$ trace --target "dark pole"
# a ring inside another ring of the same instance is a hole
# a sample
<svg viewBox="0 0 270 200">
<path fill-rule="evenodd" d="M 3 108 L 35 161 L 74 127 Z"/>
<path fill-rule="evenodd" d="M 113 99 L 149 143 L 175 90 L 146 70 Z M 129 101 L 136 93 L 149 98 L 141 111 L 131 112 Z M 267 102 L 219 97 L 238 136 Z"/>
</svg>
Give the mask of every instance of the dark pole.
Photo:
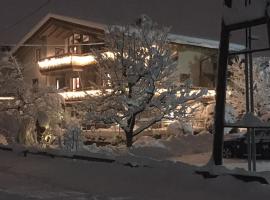
<svg viewBox="0 0 270 200">
<path fill-rule="evenodd" d="M 226 27 L 223 20 L 222 19 L 221 39 L 220 41 L 218 65 L 218 76 L 216 90 L 216 103 L 215 112 L 214 131 L 213 152 L 213 158 L 215 165 L 222 165 L 223 140 L 224 134 L 224 122 L 225 112 L 226 90 L 227 67 L 229 48 L 229 41 L 230 31 L 226 29 Z"/>
<path fill-rule="evenodd" d="M 249 53 L 249 70 L 250 88 L 250 109 L 251 113 L 254 113 L 254 98 L 253 81 L 253 60 L 252 53 Z M 256 171 L 256 149 L 255 136 L 255 132 L 253 127 L 250 131 L 252 148 L 252 153 L 251 158 L 252 156 L 252 160 L 253 166 L 252 164 L 253 170 L 254 171 Z M 249 29 L 249 47 L 251 50 L 252 46 L 252 32 L 250 27 Z"/>
<path fill-rule="evenodd" d="M 249 77 L 250 79 L 249 72 L 249 54 L 245 53 L 245 85 L 246 91 L 245 89 L 246 95 L 246 113 L 249 113 L 250 111 L 250 94 L 249 81 L 250 83 Z M 251 154 L 251 130 L 249 127 L 247 130 L 247 144 L 248 162 L 248 169 L 250 172 L 252 168 L 251 163 L 252 158 Z M 250 33 L 248 28 L 246 28 L 245 31 L 245 35 L 246 39 L 245 43 L 246 49 L 250 49 L 249 42 L 250 35 L 248 34 Z M 245 6 L 249 5 L 248 4 L 248 0 L 245 0 Z"/>
</svg>

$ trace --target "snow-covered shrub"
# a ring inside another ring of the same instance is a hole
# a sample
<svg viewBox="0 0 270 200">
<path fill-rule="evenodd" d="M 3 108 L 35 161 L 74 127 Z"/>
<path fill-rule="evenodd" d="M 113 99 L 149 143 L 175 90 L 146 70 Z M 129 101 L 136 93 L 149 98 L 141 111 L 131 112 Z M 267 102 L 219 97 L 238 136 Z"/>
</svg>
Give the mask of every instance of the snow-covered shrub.
<svg viewBox="0 0 270 200">
<path fill-rule="evenodd" d="M 206 130 L 212 133 L 213 132 L 214 118 L 215 104 L 211 104 L 207 106 L 206 107 L 204 112 L 204 116 L 207 116 L 205 120 L 205 122 Z M 236 122 L 236 118 L 237 116 L 236 112 L 233 107 L 229 104 L 226 104 L 225 107 L 225 122 L 228 123 L 232 123 Z M 232 129 L 230 128 L 225 128 L 224 131 L 226 133 L 230 133 L 228 132 Z"/>
<path fill-rule="evenodd" d="M 245 111 L 245 99 L 246 101 L 245 92 L 245 64 L 244 60 L 239 58 L 240 57 L 235 57 L 234 59 L 229 62 L 228 69 L 228 82 L 227 103 L 231 105 L 235 110 L 238 119 L 240 119 L 243 115 Z"/>
<path fill-rule="evenodd" d="M 270 110 L 270 69 L 269 65 L 270 57 L 258 57 L 253 59 L 253 82 L 254 100 L 254 104 L 255 112 L 262 120 L 267 121 Z M 244 60 L 237 57 L 231 61 L 228 67 L 228 84 L 227 103 L 231 104 L 235 110 L 237 115 L 238 121 L 242 117 L 245 112 L 246 108 L 245 101 L 246 101 L 245 90 L 245 64 Z"/>
<path fill-rule="evenodd" d="M 12 131 L 12 134 L 15 134 L 16 141 L 22 144 L 28 145 L 32 145 L 40 142 L 42 137 L 42 133 L 48 128 L 53 129 L 58 126 L 61 122 L 63 113 L 63 98 L 59 95 L 51 88 L 34 88 L 28 85 L 24 81 L 23 72 L 23 68 L 18 64 L 16 60 L 12 55 L 5 53 L 4 55 L 0 55 L 0 96 L 12 97 L 14 99 L 8 101 L 0 102 L 0 112 L 12 113 L 12 115 L 16 117 L 19 124 L 16 126 L 20 132 Z M 0 124 L 0 129 L 6 124 Z M 40 113 L 43 113 L 43 120 L 41 116 L 40 118 Z M 47 125 L 44 124 L 45 117 Z"/>
<path fill-rule="evenodd" d="M 18 138 L 17 137 L 20 131 L 21 122 L 19 117 L 18 116 L 15 112 L 11 112 L 5 111 L 7 112 L 0 112 L 0 129 L 2 134 L 6 139 L 9 144 L 11 144 L 17 141 Z"/>
<path fill-rule="evenodd" d="M 1 129 L 0 132 L 0 145 L 8 145 L 8 143 L 6 137 L 5 138 L 4 133 L 3 135 Z"/>
<path fill-rule="evenodd" d="M 140 23 L 123 26 L 113 26 L 108 28 L 108 33 L 105 40 L 109 53 L 97 52 L 96 55 L 104 87 L 101 87 L 101 94 L 97 97 L 89 97 L 89 100 L 84 102 L 84 109 L 87 113 L 88 119 L 102 121 L 107 124 L 118 124 L 125 134 L 127 147 L 130 147 L 133 142 L 133 137 L 141 133 L 145 130 L 163 119 L 181 119 L 190 117 L 193 111 L 192 104 L 197 102 L 198 98 L 205 94 L 207 90 L 199 90 L 192 93 L 192 85 L 190 81 L 179 84 L 173 83 L 169 77 L 174 71 L 177 64 L 175 60 L 175 54 L 170 47 L 167 37 L 169 29 L 159 26 L 147 16 L 143 15 L 140 19 Z M 147 115 L 147 119 L 140 123 L 140 118 L 146 118 Z"/>
</svg>

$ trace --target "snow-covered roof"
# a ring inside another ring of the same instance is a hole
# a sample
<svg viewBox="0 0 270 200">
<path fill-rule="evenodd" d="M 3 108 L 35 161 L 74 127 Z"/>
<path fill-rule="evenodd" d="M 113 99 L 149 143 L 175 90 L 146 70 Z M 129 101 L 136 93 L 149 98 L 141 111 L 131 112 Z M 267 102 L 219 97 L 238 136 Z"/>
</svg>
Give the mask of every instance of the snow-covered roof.
<svg viewBox="0 0 270 200">
<path fill-rule="evenodd" d="M 10 52 L 15 53 L 19 48 L 22 45 L 36 33 L 48 20 L 52 18 L 72 23 L 85 26 L 87 27 L 91 27 L 99 29 L 106 30 L 106 25 L 104 24 L 93 22 L 88 20 L 84 20 L 67 16 L 49 13 L 24 36 L 19 42 Z M 168 37 L 170 42 L 178 43 L 179 44 L 183 44 L 208 48 L 217 49 L 219 48 L 219 41 L 212 40 L 208 39 L 204 39 L 196 37 L 193 37 L 175 34 L 169 34 Z M 245 47 L 241 45 L 235 44 L 230 44 L 230 50 L 243 50 Z"/>
<path fill-rule="evenodd" d="M 170 41 L 176 43 L 180 44 L 184 44 L 193 46 L 206 47 L 204 48 L 218 49 L 219 47 L 219 41 L 207 39 L 186 36 L 173 34 L 169 34 L 168 37 Z M 235 51 L 237 51 L 245 49 L 245 46 L 237 44 L 230 43 L 230 50 Z"/>
</svg>

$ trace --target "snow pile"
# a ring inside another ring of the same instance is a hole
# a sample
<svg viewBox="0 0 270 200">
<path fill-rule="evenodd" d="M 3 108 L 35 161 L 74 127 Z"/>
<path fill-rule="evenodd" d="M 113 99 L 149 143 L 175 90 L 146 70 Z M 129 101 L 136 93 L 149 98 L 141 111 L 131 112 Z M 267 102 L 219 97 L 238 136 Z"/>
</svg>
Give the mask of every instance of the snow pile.
<svg viewBox="0 0 270 200">
<path fill-rule="evenodd" d="M 84 145 L 82 150 L 77 153 L 79 154 L 83 152 L 84 153 L 94 153 L 94 154 L 110 156 L 114 157 L 120 155 L 122 151 L 125 151 L 124 148 L 118 148 L 110 145 L 104 146 L 97 146 L 95 143 L 91 145 Z"/>
<path fill-rule="evenodd" d="M 178 121 L 176 121 L 168 125 L 167 130 L 167 131 L 169 135 L 178 136 L 184 135 L 193 134 L 193 130 L 190 124 Z"/>
<path fill-rule="evenodd" d="M 232 9 L 225 6 L 223 9 L 223 18 L 226 25 L 234 24 L 244 22 L 250 21 L 252 20 L 261 18 L 265 16 L 265 12 L 267 7 L 267 2 L 270 2 L 267 0 L 255 0 L 257 1 L 250 4 L 252 5 L 247 5 L 249 6 L 245 7 L 242 5 L 240 5 L 238 1 L 233 1 Z M 269 12 L 269 7 L 267 11 Z"/>
<path fill-rule="evenodd" d="M 202 135 L 190 135 L 178 137 L 177 138 L 173 137 L 169 137 L 164 143 L 171 153 L 175 156 L 179 156 L 183 155 L 200 153 L 209 152 L 212 150 L 212 142 L 213 136 L 210 134 L 204 134 Z"/>
<path fill-rule="evenodd" d="M 153 138 L 147 137 L 141 137 L 138 141 L 135 142 L 133 147 L 128 152 L 135 156 L 160 160 L 173 160 L 171 159 L 185 155 L 201 153 L 210 152 L 212 149 L 212 134 L 203 134 L 201 135 L 184 135 L 175 137 L 171 136 L 165 140 L 166 139 L 161 139 L 157 140 Z"/>
<path fill-rule="evenodd" d="M 166 147 L 161 141 L 149 136 L 143 136 L 141 137 L 133 143 L 133 147 L 136 148 L 147 147 L 151 147 L 162 148 L 166 149 Z"/>
</svg>

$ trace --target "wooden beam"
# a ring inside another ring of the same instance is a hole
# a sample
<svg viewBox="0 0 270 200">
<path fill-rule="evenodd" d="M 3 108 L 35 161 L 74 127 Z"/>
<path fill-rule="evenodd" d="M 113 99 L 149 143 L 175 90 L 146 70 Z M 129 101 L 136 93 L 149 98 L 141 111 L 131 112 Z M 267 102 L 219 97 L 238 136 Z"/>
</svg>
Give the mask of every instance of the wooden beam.
<svg viewBox="0 0 270 200">
<path fill-rule="evenodd" d="M 259 52 L 270 51 L 270 47 L 266 47 L 268 48 L 253 49 L 249 49 L 241 51 L 237 51 L 231 52 L 230 51 L 229 56 L 241 55 L 242 54 L 255 53 Z"/>
<path fill-rule="evenodd" d="M 75 30 L 76 32 L 76 30 L 82 33 L 88 34 L 91 33 L 89 34 L 100 35 L 104 35 L 104 31 L 99 29 L 88 27 L 72 23 L 59 20 L 54 19 L 53 24 L 54 22 L 54 24 L 69 30 L 69 29 L 71 30 Z"/>
<path fill-rule="evenodd" d="M 220 44 L 219 50 L 218 71 L 218 76 L 216 90 L 216 105 L 215 109 L 214 130 L 213 152 L 213 158 L 215 165 L 222 165 L 223 151 L 224 126 L 225 111 L 226 91 L 227 68 L 227 67 L 229 48 L 229 42 L 230 32 L 226 27 L 224 23 L 224 21 L 222 21 L 221 39 Z"/>
<path fill-rule="evenodd" d="M 57 38 L 58 38 L 64 33 L 68 30 L 61 28 L 59 28 L 63 30 L 61 31 L 60 31 L 54 36 Z"/>
<path fill-rule="evenodd" d="M 49 37 L 53 35 L 58 29 L 57 25 L 56 27 L 55 25 L 54 28 L 47 36 Z"/>
<path fill-rule="evenodd" d="M 262 24 L 266 24 L 268 20 L 268 17 L 266 16 L 258 19 L 255 19 L 250 21 L 242 22 L 234 24 L 226 25 L 226 29 L 230 31 L 232 31 L 248 28 L 255 26 L 262 25 Z"/>
<path fill-rule="evenodd" d="M 268 40 L 268 46 L 270 49 L 270 19 L 268 19 L 267 22 L 267 26 Z"/>
</svg>

